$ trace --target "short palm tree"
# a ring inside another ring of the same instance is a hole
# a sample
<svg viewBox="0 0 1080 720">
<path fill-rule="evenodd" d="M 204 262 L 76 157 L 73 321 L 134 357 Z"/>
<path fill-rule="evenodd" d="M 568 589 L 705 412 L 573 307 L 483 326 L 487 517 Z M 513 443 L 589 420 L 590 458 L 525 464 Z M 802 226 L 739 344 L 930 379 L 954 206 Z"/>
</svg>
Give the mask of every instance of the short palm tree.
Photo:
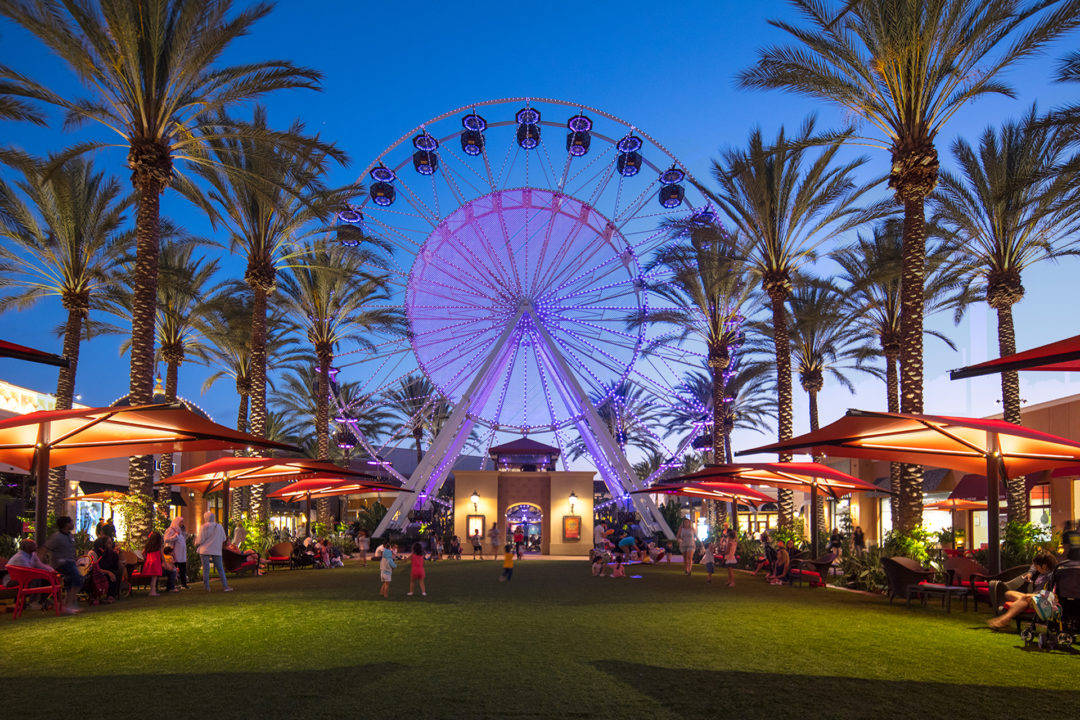
<svg viewBox="0 0 1080 720">
<path fill-rule="evenodd" d="M 1071 242 L 1080 222 L 1080 205 L 1076 203 L 1077 162 L 1063 162 L 1070 137 L 1061 127 L 1042 122 L 1033 107 L 1024 119 L 985 129 L 976 149 L 960 138 L 951 147 L 959 173 L 942 172 L 939 190 L 935 194 L 935 220 L 952 235 L 960 264 L 970 269 L 971 282 L 984 290 L 986 301 L 997 313 L 999 353 L 1002 357 L 1017 352 L 1012 306 L 1024 296 L 1021 273 L 1033 264 L 1077 253 Z M 1003 413 L 1006 421 L 1019 424 L 1021 420 L 1018 372 L 1008 371 L 1001 373 Z M 1007 500 L 1009 519 L 1026 521 L 1028 517 L 1024 477 L 1008 479 Z"/>
<path fill-rule="evenodd" d="M 740 234 L 747 238 L 749 265 L 770 303 L 777 380 L 776 385 L 778 405 L 777 432 L 779 441 L 790 439 L 793 432 L 790 341 L 786 304 L 797 270 L 813 256 L 816 247 L 863 221 L 863 213 L 854 205 L 864 189 L 855 185 L 853 174 L 866 160 L 859 158 L 845 161 L 839 160 L 840 145 L 832 142 L 819 150 L 810 149 L 815 137 L 815 122 L 811 116 L 792 137 L 781 127 L 774 142 L 766 142 L 760 129 L 752 130 L 745 150 L 727 150 L 713 168 L 717 187 L 713 196 Z M 783 489 L 778 492 L 779 522 L 786 527 L 793 521 L 793 493 Z M 790 454 L 781 454 L 780 461 L 790 461 Z"/>
<path fill-rule="evenodd" d="M 425 432 L 434 429 L 435 425 L 441 426 L 445 419 L 438 416 L 443 415 L 449 417 L 447 410 L 449 403 L 444 400 L 440 390 L 423 373 L 413 373 L 398 380 L 397 384 L 386 389 L 382 394 L 383 406 L 401 425 L 397 435 L 412 435 L 418 464 L 422 461 L 424 451 L 423 446 Z"/>
<path fill-rule="evenodd" d="M 0 283 L 3 287 L 0 309 L 27 308 L 48 297 L 57 297 L 68 316 L 63 331 L 63 354 L 70 364 L 58 372 L 55 409 L 71 409 L 81 343 L 91 302 L 113 289 L 124 243 L 120 231 L 129 202 L 117 181 L 95 171 L 91 163 L 74 158 L 47 175 L 43 163 L 21 164 L 23 176 L 14 187 L 0 180 L 0 236 L 11 244 L 0 246 Z M 67 494 L 65 468 L 56 468 L 50 474 L 47 505 L 54 513 L 61 514 Z"/>
<path fill-rule="evenodd" d="M 310 345 L 316 361 L 317 381 L 315 426 L 317 441 L 317 459 L 329 460 L 331 452 L 329 405 L 331 375 L 330 371 L 336 349 L 347 341 L 370 347 L 364 334 L 377 330 L 392 330 L 401 325 L 400 314 L 386 305 L 390 302 L 386 274 L 372 274 L 364 271 L 365 257 L 370 263 L 376 259 L 366 248 L 348 248 L 319 241 L 306 245 L 283 275 L 280 290 L 281 305 L 294 332 L 301 333 Z"/>
<path fill-rule="evenodd" d="M 244 138 L 229 138 L 211 143 L 211 153 L 217 165 L 198 168 L 198 172 L 209 187 L 207 195 L 212 205 L 211 218 L 213 223 L 226 227 L 232 249 L 246 258 L 245 280 L 252 295 L 249 429 L 252 434 L 262 437 L 266 417 L 267 355 L 267 315 L 269 303 L 277 284 L 278 271 L 298 257 L 300 244 L 324 224 L 352 190 L 332 191 L 325 186 L 323 177 L 330 160 L 344 161 L 344 155 L 331 145 L 312 141 L 304 152 L 281 151 L 268 153 L 260 143 Z M 251 500 L 260 518 L 265 520 L 267 508 L 261 486 L 252 486 Z M 293 145 L 305 142 L 302 124 L 294 123 L 287 132 Z M 260 133 L 267 131 L 265 110 L 256 108 L 252 127 Z"/>
<path fill-rule="evenodd" d="M 757 63 L 739 75 L 742 87 L 787 90 L 831 103 L 874 129 L 872 136 L 845 135 L 848 141 L 885 148 L 891 155 L 889 185 L 904 208 L 901 357 L 902 411 L 923 412 L 923 281 L 925 273 L 925 201 L 937 183 L 939 163 L 935 140 L 949 119 L 972 100 L 990 94 L 1013 94 L 1001 78 L 1008 68 L 1042 50 L 1046 44 L 1080 24 L 1080 1 L 1031 0 L 864 0 L 844 3 L 842 17 L 819 0 L 789 0 L 804 21 L 801 25 L 775 20 L 770 23 L 793 38 L 793 43 L 761 49 Z M 898 528 L 905 532 L 922 524 L 922 466 L 904 465 Z"/>
<path fill-rule="evenodd" d="M 590 400 L 594 405 L 598 415 L 611 436 L 623 451 L 630 447 L 646 452 L 659 448 L 660 444 L 656 432 L 663 424 L 664 408 L 645 387 L 628 380 L 610 383 L 598 391 L 590 393 Z M 573 460 L 584 456 L 588 450 L 580 438 L 570 444 L 566 452 L 569 459 Z"/>
<path fill-rule="evenodd" d="M 670 332 L 663 334 L 646 347 L 645 353 L 663 351 L 664 346 L 692 341 L 706 348 L 706 364 L 710 372 L 713 416 L 710 420 L 713 450 L 717 457 L 723 457 L 725 440 L 719 415 L 723 404 L 725 378 L 732 360 L 733 349 L 740 343 L 741 309 L 749 294 L 749 284 L 744 249 L 738 239 L 717 223 L 710 212 L 676 226 L 675 240 L 664 245 L 646 266 L 642 276 L 651 278 L 646 287 L 659 301 L 653 311 L 628 318 L 631 329 L 646 324 L 670 328 Z"/>
<path fill-rule="evenodd" d="M 8 92 L 63 108 L 67 126 L 98 122 L 122 142 L 93 141 L 77 145 L 62 158 L 105 147 L 124 147 L 136 196 L 134 285 L 135 298 L 132 322 L 130 396 L 133 405 L 150 401 L 153 387 L 155 314 L 160 224 L 160 196 L 169 186 L 197 197 L 191 182 L 176 172 L 178 163 L 213 166 L 225 172 L 208 150 L 211 143 L 237 137 L 259 147 L 288 147 L 293 138 L 288 134 L 264 132 L 225 121 L 220 112 L 279 89 L 303 88 L 318 89 L 320 74 L 284 61 L 258 61 L 225 67 L 220 57 L 272 9 L 268 4 L 257 4 L 232 14 L 232 0 L 165 0 L 91 1 L 26 0 L 0 2 L 0 11 L 35 36 L 72 69 L 94 96 L 86 98 L 69 97 L 8 68 L 0 70 L 0 80 L 9 83 Z M 132 460 L 128 476 L 132 492 L 150 495 L 153 471 L 147 458 Z M 136 535 L 145 535 L 150 518 L 134 518 Z"/>
</svg>

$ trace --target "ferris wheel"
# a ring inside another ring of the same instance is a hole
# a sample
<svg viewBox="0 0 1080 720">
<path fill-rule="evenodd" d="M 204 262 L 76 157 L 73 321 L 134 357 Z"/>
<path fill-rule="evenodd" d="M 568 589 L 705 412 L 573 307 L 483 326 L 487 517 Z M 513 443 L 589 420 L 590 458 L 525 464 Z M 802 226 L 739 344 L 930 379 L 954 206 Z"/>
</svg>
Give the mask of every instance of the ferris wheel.
<svg viewBox="0 0 1080 720">
<path fill-rule="evenodd" d="M 648 323 L 631 322 L 651 312 L 643 265 L 653 251 L 672 238 L 672 226 L 711 212 L 679 161 L 646 133 L 602 110 L 554 99 L 512 98 L 478 103 L 443 113 L 402 136 L 369 164 L 362 179 L 368 192 L 340 213 L 337 221 L 360 227 L 360 237 L 377 238 L 392 249 L 383 262 L 364 256 L 370 270 L 388 278 L 392 306 L 405 317 L 408 332 L 379 335 L 363 349 L 338 353 L 338 380 L 354 380 L 355 393 L 334 395 L 338 422 L 351 431 L 372 462 L 385 465 L 388 448 L 408 445 L 410 421 L 400 431 L 369 438 L 360 419 L 378 406 L 387 391 L 421 372 L 430 381 L 431 397 L 417 398 L 417 416 L 443 402 L 449 413 L 416 470 L 408 478 L 398 476 L 414 494 L 401 493 L 376 533 L 404 526 L 410 508 L 430 502 L 468 443 L 490 445 L 509 435 L 546 435 L 564 452 L 574 443 L 589 456 L 614 498 L 637 509 L 647 529 L 671 532 L 649 497 L 628 491 L 641 486 L 611 422 L 629 382 L 657 401 L 694 402 L 679 393 L 688 368 L 703 368 L 703 349 L 659 343 Z M 648 430 L 673 461 L 688 447 L 699 427 L 671 442 L 664 428 Z"/>
</svg>

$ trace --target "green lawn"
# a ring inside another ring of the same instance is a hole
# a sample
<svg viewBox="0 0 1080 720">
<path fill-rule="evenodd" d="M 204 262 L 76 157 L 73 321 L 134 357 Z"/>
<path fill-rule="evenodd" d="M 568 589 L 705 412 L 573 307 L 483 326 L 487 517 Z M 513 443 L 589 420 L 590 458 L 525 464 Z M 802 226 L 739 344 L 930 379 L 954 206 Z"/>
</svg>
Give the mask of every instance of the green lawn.
<svg viewBox="0 0 1080 720">
<path fill-rule="evenodd" d="M 519 563 L 511 584 L 498 584 L 499 563 L 466 561 L 429 564 L 429 597 L 406 598 L 407 569 L 400 567 L 388 602 L 377 595 L 377 568 L 351 566 L 333 571 L 283 571 L 233 582 L 237 592 L 204 594 L 200 586 L 179 595 L 135 599 L 63 619 L 33 611 L 18 621 L 0 619 L 0 697 L 13 718 L 130 715 L 170 717 L 509 718 L 879 717 L 921 714 L 953 718 L 1068 716 L 1080 700 L 1080 656 L 1025 651 L 1016 636 L 989 632 L 983 614 L 888 605 L 884 600 L 835 590 L 775 587 L 741 574 L 735 590 L 684 576 L 675 564 L 642 570 L 642 579 L 592 579 L 586 563 L 532 560 Z"/>
</svg>

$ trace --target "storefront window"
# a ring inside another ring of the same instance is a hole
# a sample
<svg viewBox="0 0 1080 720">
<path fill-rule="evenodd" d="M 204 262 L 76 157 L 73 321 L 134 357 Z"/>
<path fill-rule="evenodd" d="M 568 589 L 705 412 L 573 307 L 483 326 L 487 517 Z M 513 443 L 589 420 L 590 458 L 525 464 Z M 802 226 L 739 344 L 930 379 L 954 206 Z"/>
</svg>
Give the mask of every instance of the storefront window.
<svg viewBox="0 0 1080 720">
<path fill-rule="evenodd" d="M 1030 522 L 1047 526 L 1051 525 L 1051 489 L 1049 484 L 1043 484 L 1032 487 L 1029 493 L 1029 512 Z"/>
<path fill-rule="evenodd" d="M 892 530 L 892 503 L 891 498 L 886 497 L 879 501 L 880 506 L 879 515 L 880 518 L 878 544 L 882 543 L 886 534 Z"/>
</svg>

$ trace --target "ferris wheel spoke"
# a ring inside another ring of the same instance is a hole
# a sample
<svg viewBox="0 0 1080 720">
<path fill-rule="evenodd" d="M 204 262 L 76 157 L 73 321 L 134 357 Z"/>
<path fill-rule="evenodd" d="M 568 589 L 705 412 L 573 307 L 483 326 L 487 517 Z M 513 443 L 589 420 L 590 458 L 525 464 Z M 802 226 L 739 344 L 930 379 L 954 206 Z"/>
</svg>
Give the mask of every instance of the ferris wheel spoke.
<svg viewBox="0 0 1080 720">
<path fill-rule="evenodd" d="M 570 337 L 579 341 L 589 352 L 582 352 L 581 355 L 590 357 L 595 362 L 607 368 L 608 370 L 620 375 L 623 373 L 622 369 L 626 364 L 625 358 L 617 358 L 598 345 L 579 333 L 567 329 L 565 331 Z M 613 345 L 632 351 L 632 347 L 623 345 L 610 338 L 604 338 L 604 344 Z M 610 361 L 611 365 L 605 363 L 598 357 L 602 357 Z"/>
<path fill-rule="evenodd" d="M 566 178 L 563 184 L 563 192 L 572 196 L 579 197 L 586 188 L 591 186 L 605 174 L 611 173 L 613 164 L 611 160 L 614 156 L 613 147 L 600 152 L 595 152 L 588 161 L 581 164 L 580 168 Z M 593 174 L 586 177 L 586 173 L 594 170 Z"/>
<path fill-rule="evenodd" d="M 562 444 L 559 435 L 558 428 L 561 423 L 569 418 L 561 418 L 555 409 L 552 401 L 552 397 L 543 362 L 537 362 L 538 373 L 551 420 L 551 425 L 554 432 L 560 448 L 560 454 L 562 451 Z M 571 415 L 568 411 L 567 416 Z"/>
<path fill-rule="evenodd" d="M 438 225 L 438 212 L 433 213 L 431 209 L 423 202 L 419 196 L 402 176 L 398 176 L 397 180 L 397 184 L 404 192 L 402 193 L 408 203 L 421 217 L 425 221 L 433 228 Z"/>
<path fill-rule="evenodd" d="M 498 284 L 498 278 L 485 278 L 475 273 L 460 263 L 454 262 L 443 254 L 439 259 L 458 273 L 454 279 L 468 287 L 476 288 L 480 286 L 486 287 L 490 290 L 497 292 L 499 288 Z M 487 270 L 486 265 L 480 264 L 478 258 L 461 243 L 455 243 L 451 246 L 466 263 L 471 261 L 475 263 L 477 268 Z M 481 292 L 480 296 L 487 297 L 487 294 Z M 463 250 L 469 255 L 463 254 Z"/>
</svg>

